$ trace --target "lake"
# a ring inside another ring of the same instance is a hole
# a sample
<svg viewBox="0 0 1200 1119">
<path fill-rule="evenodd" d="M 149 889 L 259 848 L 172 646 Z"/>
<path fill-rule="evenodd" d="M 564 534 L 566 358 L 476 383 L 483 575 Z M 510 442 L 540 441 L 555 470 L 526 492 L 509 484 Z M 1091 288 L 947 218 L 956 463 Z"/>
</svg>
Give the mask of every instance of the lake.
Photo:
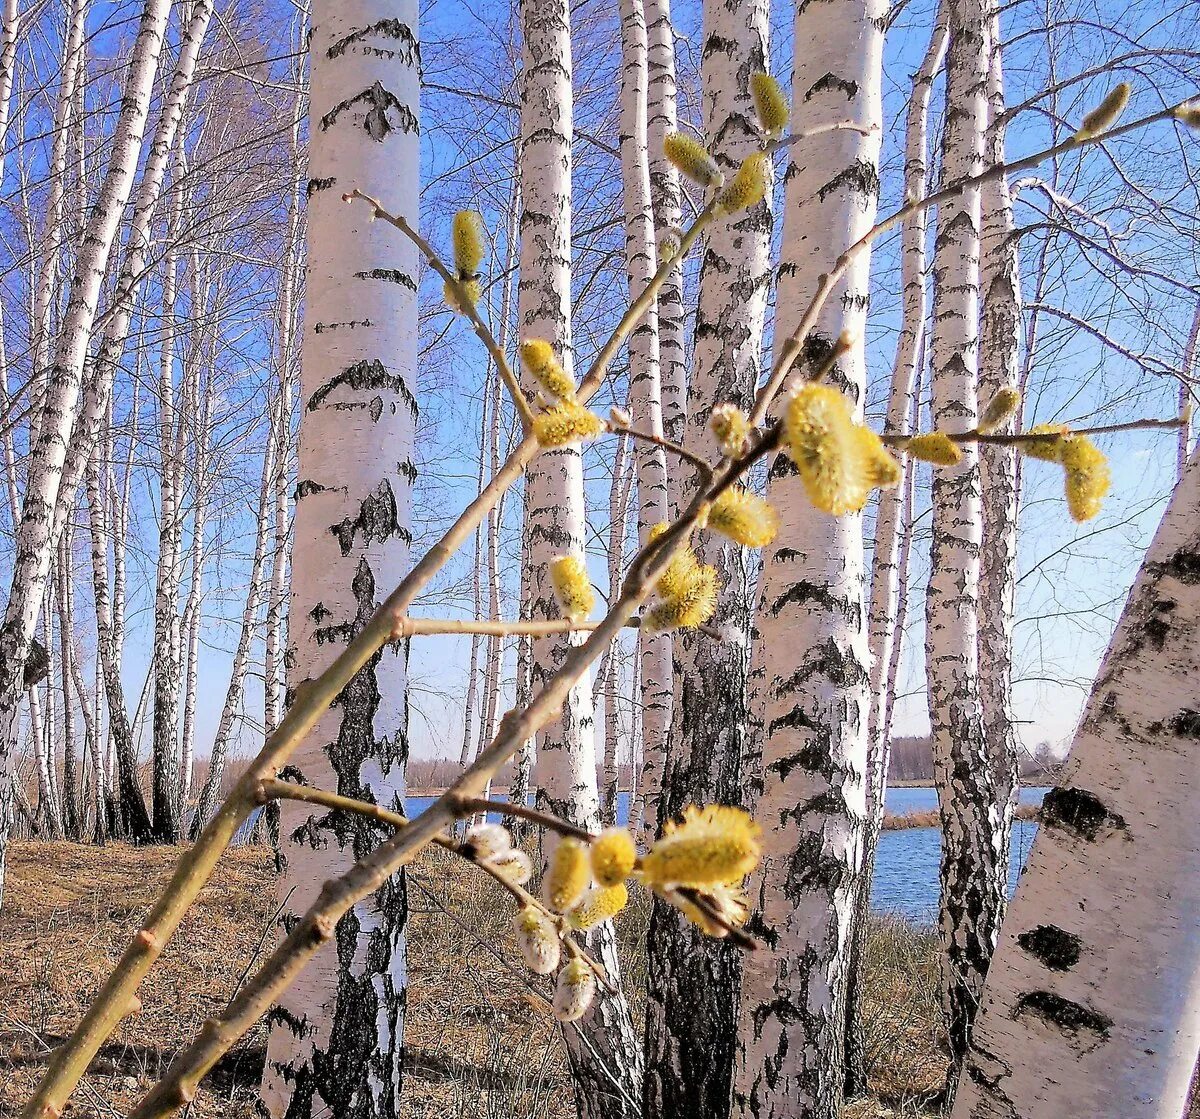
<svg viewBox="0 0 1200 1119">
<path fill-rule="evenodd" d="M 938 901 L 939 834 L 937 827 L 884 831 L 881 836 L 871 896 L 872 910 L 882 913 L 895 913 L 924 924 L 936 921 Z M 937 810 L 936 791 L 931 787 L 888 788 L 886 799 L 886 811 L 894 815 Z M 1027 857 L 1036 832 L 1037 823 L 1016 821 L 1013 827 L 1010 852 L 1010 896 Z M 1021 788 L 1020 803 L 1039 805 L 1049 789 L 1042 787 Z M 406 799 L 409 815 L 418 815 L 434 801 L 433 797 L 410 796 Z M 618 821 L 623 824 L 629 819 L 629 794 L 621 792 L 618 799 Z"/>
</svg>

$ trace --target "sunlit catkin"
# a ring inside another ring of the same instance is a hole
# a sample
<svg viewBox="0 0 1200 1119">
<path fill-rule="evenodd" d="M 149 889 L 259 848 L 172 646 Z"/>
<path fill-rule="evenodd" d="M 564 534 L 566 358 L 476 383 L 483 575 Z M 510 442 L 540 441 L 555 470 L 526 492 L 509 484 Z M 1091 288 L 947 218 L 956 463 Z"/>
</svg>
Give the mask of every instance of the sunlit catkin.
<svg viewBox="0 0 1200 1119">
<path fill-rule="evenodd" d="M 518 848 L 513 848 L 483 860 L 485 864 L 506 880 L 516 885 L 524 885 L 529 882 L 533 871 L 532 863 L 529 856 L 522 850 Z"/>
<path fill-rule="evenodd" d="M 859 511 L 866 503 L 869 493 L 863 448 L 856 434 L 848 403 L 839 391 L 827 385 L 807 384 L 797 390 L 788 404 L 784 419 L 784 427 L 790 456 L 796 464 L 809 499 L 816 508 L 833 515 Z"/>
<path fill-rule="evenodd" d="M 1071 435 L 1064 440 L 1061 460 L 1064 470 L 1064 486 L 1070 514 L 1076 522 L 1084 522 L 1096 516 L 1101 509 L 1102 501 L 1111 488 L 1111 473 L 1106 457 L 1087 436 Z"/>
<path fill-rule="evenodd" d="M 731 403 L 722 403 L 713 408 L 710 419 L 710 427 L 721 453 L 728 457 L 735 457 L 743 453 L 751 429 L 747 415 L 740 407 Z"/>
<path fill-rule="evenodd" d="M 511 849 L 512 843 L 510 834 L 502 825 L 490 823 L 484 823 L 470 827 L 464 838 L 464 847 L 469 855 L 478 860 L 491 859 Z"/>
<path fill-rule="evenodd" d="M 559 839 L 552 856 L 542 885 L 543 897 L 549 907 L 559 913 L 565 912 L 579 901 L 590 882 L 590 862 L 587 847 L 579 840 L 569 836 Z"/>
<path fill-rule="evenodd" d="M 614 885 L 605 887 L 594 887 L 588 890 L 578 904 L 570 909 L 566 915 L 571 926 L 578 930 L 585 931 L 604 921 L 615 917 L 628 904 L 628 890 L 625 882 L 619 882 Z"/>
<path fill-rule="evenodd" d="M 669 161 L 686 177 L 701 186 L 708 188 L 719 187 L 723 181 L 723 176 L 716 161 L 703 145 L 693 138 L 678 132 L 667 133 L 664 142 L 664 153 Z"/>
<path fill-rule="evenodd" d="M 533 433 L 543 447 L 551 448 L 563 446 L 598 437 L 605 429 L 604 419 L 576 402 L 564 401 L 535 416 L 533 420 Z"/>
<path fill-rule="evenodd" d="M 573 958 L 559 971 L 553 1003 L 553 1011 L 556 1018 L 564 1022 L 576 1021 L 584 1015 L 594 999 L 596 988 L 596 980 L 591 968 L 578 958 Z"/>
<path fill-rule="evenodd" d="M 1006 387 L 999 390 L 991 399 L 981 415 L 977 427 L 981 433 L 990 434 L 996 431 L 1015 414 L 1020 403 L 1020 394 L 1015 388 Z"/>
<path fill-rule="evenodd" d="M 560 940 L 552 921 L 540 910 L 528 905 L 522 907 L 516 914 L 514 922 L 518 946 L 529 968 L 537 974 L 548 975 L 556 969 L 560 960 Z"/>
<path fill-rule="evenodd" d="M 1026 456 L 1044 461 L 1060 463 L 1068 431 L 1064 425 L 1042 424 L 1033 427 L 1017 440 L 1017 445 Z"/>
<path fill-rule="evenodd" d="M 859 451 L 864 482 L 870 488 L 889 488 L 899 484 L 902 474 L 899 464 L 885 446 L 877 433 L 872 429 L 863 425 L 854 425 L 854 438 Z"/>
<path fill-rule="evenodd" d="M 715 611 L 718 598 L 718 584 L 716 567 L 697 564 L 684 587 L 679 593 L 668 596 L 649 610 L 643 623 L 648 632 L 663 632 L 679 628 L 696 628 L 710 620 Z"/>
<path fill-rule="evenodd" d="M 471 210 L 462 210 L 455 214 L 452 225 L 452 238 L 455 268 L 460 279 L 475 278 L 482 264 L 486 250 L 484 241 L 482 217 L 478 212 Z"/>
<path fill-rule="evenodd" d="M 756 205 L 765 197 L 770 169 L 770 161 L 764 152 L 753 152 L 745 158 L 730 182 L 721 192 L 717 200 L 717 212 L 721 214 L 732 214 Z"/>
<path fill-rule="evenodd" d="M 688 806 L 681 822 L 670 822 L 665 826 L 663 835 L 642 859 L 642 877 L 650 887 L 690 886 L 702 888 L 739 882 L 755 868 L 761 855 L 761 829 L 744 809 L 718 805 L 704 807 Z"/>
<path fill-rule="evenodd" d="M 625 880 L 633 871 L 637 856 L 636 845 L 630 832 L 626 828 L 613 827 L 604 830 L 592 845 L 590 854 L 593 877 L 601 887 L 613 886 Z"/>
<path fill-rule="evenodd" d="M 584 562 L 576 556 L 564 555 L 550 560 L 549 571 L 553 590 L 563 616 L 574 622 L 581 622 L 590 615 L 595 606 L 596 598 Z"/>
<path fill-rule="evenodd" d="M 1129 99 L 1131 88 L 1127 82 L 1121 82 L 1110 91 L 1097 107 L 1086 115 L 1074 137 L 1075 140 L 1085 140 L 1093 138 L 1112 127 L 1120 117 Z"/>
<path fill-rule="evenodd" d="M 676 599 L 685 595 L 694 585 L 701 566 L 698 559 L 689 544 L 684 543 L 677 546 L 667 566 L 657 580 L 655 588 L 659 595 L 667 599 Z M 664 523 L 652 527 L 649 534 L 650 541 L 654 541 L 669 529 L 669 525 Z"/>
<path fill-rule="evenodd" d="M 708 514 L 708 527 L 747 547 L 764 547 L 774 539 L 778 530 L 779 519 L 776 510 L 764 499 L 739 486 L 733 486 L 723 492 L 713 501 Z"/>
<path fill-rule="evenodd" d="M 481 285 L 479 279 L 475 278 L 461 279 L 457 280 L 459 289 L 463 292 L 465 299 L 460 297 L 454 286 L 448 282 L 443 284 L 443 298 L 450 310 L 457 314 L 465 314 L 478 303 L 481 293 Z"/>
<path fill-rule="evenodd" d="M 779 136 L 787 126 L 790 118 L 790 107 L 786 96 L 778 81 L 770 74 L 763 72 L 751 73 L 749 84 L 757 118 L 764 133 L 769 137 Z"/>
<path fill-rule="evenodd" d="M 941 466 L 955 465 L 962 460 L 962 452 L 958 445 L 943 432 L 935 431 L 914 436 L 906 440 L 902 447 L 910 457 Z"/>
<path fill-rule="evenodd" d="M 550 397 L 573 402 L 576 396 L 576 385 L 557 359 L 551 344 L 543 339 L 525 339 L 520 346 L 520 354 L 523 365 L 530 375 Z"/>
</svg>

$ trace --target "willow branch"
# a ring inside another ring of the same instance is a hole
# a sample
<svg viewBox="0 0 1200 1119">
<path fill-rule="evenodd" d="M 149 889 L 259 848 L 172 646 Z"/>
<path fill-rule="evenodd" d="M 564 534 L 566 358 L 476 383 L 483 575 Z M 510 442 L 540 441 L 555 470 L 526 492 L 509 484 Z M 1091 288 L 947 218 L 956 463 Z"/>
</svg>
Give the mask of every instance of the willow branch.
<svg viewBox="0 0 1200 1119">
<path fill-rule="evenodd" d="M 610 419 L 607 424 L 608 432 L 615 434 L 624 434 L 634 439 L 643 441 L 660 447 L 692 465 L 698 473 L 701 486 L 707 486 L 712 477 L 712 467 L 705 459 L 684 447 L 664 437 L 635 428 L 622 422 Z"/>
<path fill-rule="evenodd" d="M 956 443 L 978 443 L 998 445 L 1019 445 L 1033 443 L 1051 443 L 1062 438 L 1064 434 L 1077 435 L 1105 434 L 1137 430 L 1176 429 L 1189 422 L 1185 415 L 1166 418 L 1147 418 L 1078 428 L 1067 426 L 1066 432 L 1051 431 L 1047 432 L 987 433 L 974 429 L 959 433 L 944 432 L 947 438 Z M 886 434 L 879 436 L 884 443 L 903 450 L 914 436 L 910 435 Z"/>
<path fill-rule="evenodd" d="M 526 436 L 489 482 L 376 611 L 364 627 L 319 677 L 298 686 L 292 705 L 194 845 L 181 855 L 172 878 L 70 1038 L 58 1047 L 33 1096 L 21 1112 L 22 1119 L 57 1119 L 98 1049 L 123 1020 L 140 1006 L 135 992 L 198 894 L 209 880 L 220 857 L 256 804 L 258 782 L 275 775 L 350 681 L 390 639 L 397 619 L 405 617 L 421 592 L 470 537 L 499 499 L 519 479 L 540 448 L 535 438 Z M 584 403 L 603 385 L 609 365 L 638 321 L 643 317 L 679 260 L 688 252 L 715 215 L 711 202 L 686 231 L 677 252 L 663 261 L 646 289 L 624 314 L 612 336 L 596 356 L 577 392 Z M 433 840 L 418 821 L 405 833 L 418 849 Z M 319 921 L 308 929 L 322 943 L 333 933 Z M 376 880 L 374 867 L 361 872 L 372 883 L 362 895 L 378 887 L 391 872 Z M 205 1031 L 210 1043 L 221 1040 L 212 1036 L 217 1027 Z"/>
<path fill-rule="evenodd" d="M 761 424 L 773 402 L 783 388 L 809 334 L 815 326 L 820 313 L 835 287 L 855 260 L 871 246 L 875 239 L 899 225 L 910 216 L 994 180 L 1032 168 L 1048 160 L 1085 147 L 1107 141 L 1175 116 L 1178 111 L 1193 99 L 1186 98 L 1172 106 L 1090 137 L 1069 139 L 1054 146 L 1009 163 L 995 164 L 978 174 L 956 182 L 922 198 L 911 201 L 877 223 L 839 256 L 833 267 L 819 278 L 816 290 L 799 323 L 777 352 L 771 375 L 759 391 L 750 419 L 752 425 Z"/>
<path fill-rule="evenodd" d="M 388 212 L 378 200 L 356 188 L 341 196 L 348 204 L 359 198 L 372 208 L 372 218 L 382 220 L 399 230 L 410 239 L 454 294 L 459 309 L 466 318 L 494 361 L 507 390 L 517 409 L 523 432 L 528 433 L 532 428 L 533 413 L 504 352 L 479 314 L 475 303 L 462 282 L 444 263 L 436 251 L 402 215 Z"/>
<path fill-rule="evenodd" d="M 452 809 L 459 818 L 481 812 L 493 812 L 521 818 L 532 822 L 544 828 L 589 844 L 595 841 L 597 836 L 558 817 L 521 804 L 474 797 L 453 797 L 451 801 Z"/>
</svg>

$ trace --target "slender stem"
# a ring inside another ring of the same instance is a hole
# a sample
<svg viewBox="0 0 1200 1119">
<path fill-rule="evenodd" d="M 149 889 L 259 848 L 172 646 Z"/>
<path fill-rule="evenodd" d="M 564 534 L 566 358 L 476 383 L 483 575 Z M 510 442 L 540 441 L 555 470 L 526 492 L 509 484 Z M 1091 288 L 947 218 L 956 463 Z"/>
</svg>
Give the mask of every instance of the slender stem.
<svg viewBox="0 0 1200 1119">
<path fill-rule="evenodd" d="M 794 331 L 778 349 L 771 375 L 758 394 L 750 419 L 752 425 L 760 425 L 771 405 L 786 383 L 790 370 L 801 353 L 805 340 L 816 324 L 819 313 L 836 285 L 856 258 L 869 248 L 876 238 L 900 224 L 913 214 L 935 206 L 968 190 L 999 178 L 1029 169 L 1045 161 L 1086 146 L 1103 142 L 1173 117 L 1190 99 L 1185 100 L 1150 115 L 1087 138 L 1073 138 L 1013 162 L 994 164 L 981 173 L 951 184 L 938 191 L 908 203 L 877 223 L 839 257 L 831 269 L 820 277 L 815 293 Z"/>
<path fill-rule="evenodd" d="M 460 818 L 479 812 L 494 812 L 528 820 L 544 828 L 568 837 L 575 838 L 589 844 L 595 841 L 597 837 L 585 829 L 581 829 L 551 814 L 520 804 L 475 797 L 456 797 L 451 800 L 452 809 Z"/>
<path fill-rule="evenodd" d="M 766 152 L 773 153 L 778 150 L 784 149 L 810 138 L 836 131 L 853 131 L 865 135 L 870 135 L 877 130 L 875 125 L 864 125 L 851 120 L 841 120 L 820 125 L 776 139 L 768 141 L 764 146 Z"/>
<path fill-rule="evenodd" d="M 607 425 L 610 432 L 614 434 L 625 434 L 633 438 L 659 446 L 691 464 L 697 470 L 701 486 L 706 486 L 712 477 L 712 468 L 706 460 L 682 446 L 670 440 L 611 419 Z"/>
<path fill-rule="evenodd" d="M 682 897 L 704 913 L 707 918 L 724 930 L 729 939 L 741 948 L 753 951 L 761 947 L 760 942 L 724 917 L 706 895 L 693 887 L 674 887 L 672 892 Z"/>
<path fill-rule="evenodd" d="M 459 309 L 471 324 L 477 336 L 488 350 L 517 409 L 523 432 L 528 433 L 532 428 L 533 413 L 516 377 L 513 372 L 502 349 L 479 314 L 475 302 L 470 296 L 465 286 L 445 264 L 429 242 L 420 235 L 403 216 L 387 211 L 377 199 L 356 188 L 342 196 L 348 204 L 359 198 L 373 209 L 373 218 L 381 219 L 404 233 L 414 244 L 454 294 Z"/>
<path fill-rule="evenodd" d="M 397 622 L 393 629 L 393 641 L 410 636 L 417 636 L 475 634 L 505 636 L 521 635 L 538 637 L 568 632 L 587 631 L 595 627 L 597 623 L 588 621 L 576 622 L 569 619 L 555 619 L 540 621 L 518 621 L 475 619 L 431 619 L 406 617 Z"/>
<path fill-rule="evenodd" d="M 951 441 L 959 443 L 980 443 L 1000 445 L 1019 445 L 1031 443 L 1051 442 L 1063 438 L 1063 434 L 1078 435 L 1104 434 L 1136 430 L 1163 429 L 1176 429 L 1186 422 L 1183 416 L 1165 418 L 1149 418 L 1078 428 L 1069 428 L 1064 432 L 983 433 L 975 429 L 959 433 L 944 433 Z M 910 435 L 886 434 L 880 437 L 885 444 L 895 446 L 902 450 L 914 436 Z"/>
</svg>

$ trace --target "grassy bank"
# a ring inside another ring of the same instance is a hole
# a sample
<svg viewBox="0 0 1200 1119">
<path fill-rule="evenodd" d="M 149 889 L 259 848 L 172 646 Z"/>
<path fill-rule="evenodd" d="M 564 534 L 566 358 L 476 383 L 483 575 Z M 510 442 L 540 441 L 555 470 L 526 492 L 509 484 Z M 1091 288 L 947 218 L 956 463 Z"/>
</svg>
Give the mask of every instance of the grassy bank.
<svg viewBox="0 0 1200 1119">
<path fill-rule="evenodd" d="M 407 1072 L 408 1114 L 423 1119 L 574 1119 L 574 1110 L 557 1027 L 544 1008 L 550 985 L 520 968 L 508 932 L 508 903 L 470 868 L 435 850 L 410 872 L 411 927 Z M 12 850 L 4 910 L 0 915 L 0 1116 L 12 1115 L 44 1066 L 44 1052 L 66 1033 L 116 957 L 171 868 L 175 852 L 114 846 L 104 849 L 46 843 L 18 845 Z M 143 990 L 144 1009 L 104 1048 L 69 1114 L 110 1119 L 126 1111 L 180 1045 L 235 990 L 272 936 L 273 896 L 268 853 L 258 849 L 232 850 Z M 846 1119 L 887 1119 L 921 1116 L 921 1102 L 943 1079 L 934 937 L 899 920 L 874 923 L 867 958 L 866 1040 L 873 1096 L 847 1106 Z M 260 1026 L 222 1063 L 189 1112 L 192 1119 L 250 1119 L 266 1038 Z M 641 944 L 649 907 L 643 895 L 619 918 L 618 929 L 635 1012 L 641 1016 L 645 967 Z"/>
</svg>

